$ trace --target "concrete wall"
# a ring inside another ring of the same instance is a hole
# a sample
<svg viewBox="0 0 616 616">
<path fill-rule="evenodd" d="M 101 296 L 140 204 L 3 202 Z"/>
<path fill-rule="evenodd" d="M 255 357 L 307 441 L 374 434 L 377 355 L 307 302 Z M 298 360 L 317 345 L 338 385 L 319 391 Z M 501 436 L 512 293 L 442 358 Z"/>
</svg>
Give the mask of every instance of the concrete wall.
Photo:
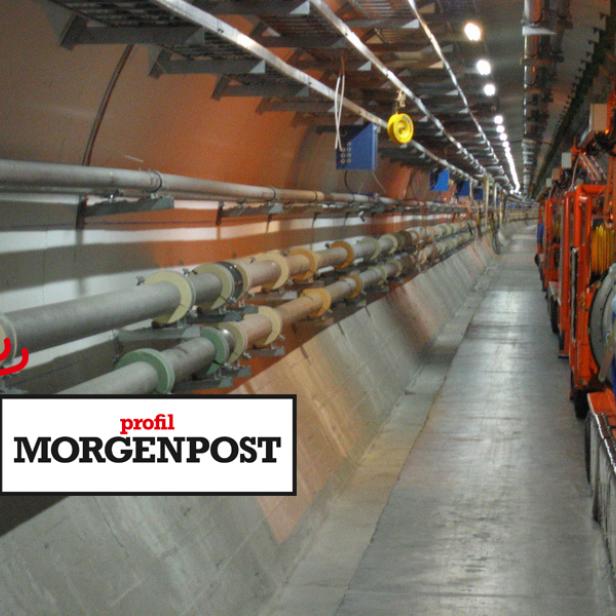
<svg viewBox="0 0 616 616">
<path fill-rule="evenodd" d="M 421 362 L 421 352 L 463 301 L 492 254 L 485 243 L 476 242 L 386 295 L 327 328 L 245 383 L 238 392 L 298 393 L 298 496 L 288 497 L 70 497 L 59 502 L 0 538 L 0 614 L 23 615 L 112 614 L 254 616 L 260 604 L 282 584 L 325 514 L 329 502 L 338 493 Z"/>
</svg>

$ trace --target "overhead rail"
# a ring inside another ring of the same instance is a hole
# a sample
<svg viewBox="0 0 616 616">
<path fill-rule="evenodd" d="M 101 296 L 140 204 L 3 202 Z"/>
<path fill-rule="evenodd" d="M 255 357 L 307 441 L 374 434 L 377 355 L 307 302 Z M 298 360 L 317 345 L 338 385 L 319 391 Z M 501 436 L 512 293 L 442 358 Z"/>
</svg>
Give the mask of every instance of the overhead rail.
<svg viewBox="0 0 616 616">
<path fill-rule="evenodd" d="M 146 277 L 143 284 L 133 288 L 0 314 L 0 339 L 10 338 L 13 352 L 9 360 L 18 355 L 22 347 L 34 352 L 149 319 L 160 326 L 174 324 L 185 318 L 195 306 L 207 313 L 241 301 L 251 289 L 258 287 L 278 289 L 291 280 L 309 282 L 324 268 L 345 269 L 359 261 L 373 262 L 402 249 L 419 249 L 429 236 L 414 229 L 374 238 L 367 237 L 352 244 L 342 240 L 336 241 L 328 248 L 317 251 L 299 247 L 290 250 L 289 254 L 271 252 L 258 255 L 251 260 L 243 259 L 199 265 L 187 276 L 174 271 L 158 271 Z M 434 232 L 437 239 L 440 227 L 436 226 Z"/>
<path fill-rule="evenodd" d="M 332 102 L 336 99 L 334 90 L 319 80 L 292 66 L 254 39 L 211 14 L 183 0 L 150 0 L 137 10 L 96 0 L 86 3 L 76 0 L 52 0 L 82 16 L 71 24 L 63 43 L 67 46 L 86 43 L 99 44 L 128 41 L 132 44 L 156 44 L 195 61 L 195 71 L 200 64 L 205 72 L 214 72 L 234 74 L 246 73 L 253 79 L 257 79 L 260 85 L 274 93 L 285 91 L 291 96 L 303 96 L 306 90 Z M 431 161 L 466 179 L 472 179 L 469 174 L 417 142 L 412 142 L 409 147 L 418 153 L 420 158 Z M 362 106 L 345 97 L 342 102 L 344 108 L 353 114 L 386 130 L 386 121 Z M 107 26 L 85 28 L 84 17 Z M 262 62 L 246 69 L 246 60 L 252 59 Z M 212 57 L 212 60 L 199 61 L 199 54 Z M 235 69 L 229 64 L 225 67 L 226 62 L 243 64 Z M 263 7 L 266 3 L 255 4 L 255 13 L 258 6 Z M 230 12 L 229 3 L 223 12 Z"/>
<path fill-rule="evenodd" d="M 168 10 L 174 14 L 218 35 L 225 40 L 240 47 L 264 61 L 283 75 L 307 87 L 318 94 L 331 101 L 336 99 L 335 91 L 331 88 L 315 78 L 289 64 L 253 39 L 227 23 L 183 0 L 152 0 L 155 4 Z M 434 162 L 451 170 L 457 175 L 469 179 L 473 179 L 470 175 L 432 152 L 417 142 L 413 140 L 409 145 Z M 344 108 L 374 124 L 386 130 L 387 122 L 345 97 L 341 100 Z M 351 36 L 356 37 L 349 28 L 345 26 Z"/>
<path fill-rule="evenodd" d="M 250 348 L 271 345 L 286 327 L 303 319 L 320 317 L 341 301 L 354 299 L 367 290 L 384 284 L 390 279 L 401 276 L 416 267 L 418 262 L 425 264 L 449 253 L 473 238 L 473 227 L 466 222 L 439 225 L 434 228 L 431 238 L 415 256 L 405 252 L 389 258 L 383 263 L 371 266 L 362 271 L 342 274 L 338 280 L 326 286 L 304 289 L 298 297 L 275 308 L 260 305 L 258 313 L 245 316 L 241 321 L 221 323 L 217 328 L 205 327 L 200 330 L 199 336 L 162 351 L 146 348 L 131 351 L 122 357 L 114 370 L 61 392 L 65 394 L 124 394 L 171 393 L 177 383 L 212 373 L 228 362 L 235 362 Z M 399 243 L 395 236 L 391 236 L 381 245 L 395 251 Z M 427 239 L 426 230 L 407 231 L 406 240 L 422 235 Z"/>
<path fill-rule="evenodd" d="M 471 108 L 470 104 L 448 60 L 443 52 L 439 43 L 426 21 L 421 14 L 418 8 L 415 0 L 407 0 L 418 22 L 443 65 L 448 74 L 451 81 L 464 105 L 464 110 L 472 120 L 478 132 L 488 147 L 492 158 L 496 162 L 500 161 L 494 149 L 483 128 L 477 119 Z M 514 187 L 511 183 L 507 182 L 509 188 Z M 504 173 L 502 166 L 501 169 Z"/>
<path fill-rule="evenodd" d="M 420 111 L 456 149 L 462 157 L 468 161 L 475 169 L 476 173 L 481 176 L 491 175 L 479 161 L 449 132 L 441 121 L 432 113 L 421 99 L 392 71 L 380 59 L 351 29 L 347 24 L 336 15 L 324 0 L 309 0 L 311 5 L 315 7 L 365 59 L 371 63 L 397 90 L 404 93 Z M 421 24 L 425 24 L 420 15 L 413 4 L 416 14 Z M 468 102 L 464 96 L 465 103 L 468 107 Z"/>
</svg>

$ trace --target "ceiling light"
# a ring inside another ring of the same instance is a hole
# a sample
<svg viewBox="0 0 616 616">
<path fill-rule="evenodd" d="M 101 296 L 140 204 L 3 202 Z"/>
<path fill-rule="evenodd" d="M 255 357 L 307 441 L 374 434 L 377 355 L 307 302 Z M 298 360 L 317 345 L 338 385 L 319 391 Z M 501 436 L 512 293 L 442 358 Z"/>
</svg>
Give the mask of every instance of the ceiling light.
<svg viewBox="0 0 616 616">
<path fill-rule="evenodd" d="M 500 124 L 498 125 L 497 125 L 496 129 L 498 133 L 502 133 L 505 132 L 505 128 L 504 125 Z"/>
<path fill-rule="evenodd" d="M 494 117 L 494 123 L 498 125 L 499 125 L 503 124 L 504 120 L 503 115 L 499 114 L 495 116 Z"/>
<path fill-rule="evenodd" d="M 469 21 L 465 23 L 463 30 L 466 36 L 469 41 L 476 42 L 481 41 L 482 37 L 482 29 L 480 25 L 473 21 Z"/>
<path fill-rule="evenodd" d="M 500 140 L 504 142 L 508 140 L 508 137 L 506 133 L 500 133 L 499 136 Z"/>
<path fill-rule="evenodd" d="M 485 76 L 490 74 L 492 70 L 491 63 L 486 59 L 479 59 L 476 63 L 476 69 L 479 74 Z"/>
<path fill-rule="evenodd" d="M 489 97 L 494 96 L 496 92 L 496 86 L 492 83 L 488 83 L 484 85 L 483 90 L 484 94 Z"/>
</svg>

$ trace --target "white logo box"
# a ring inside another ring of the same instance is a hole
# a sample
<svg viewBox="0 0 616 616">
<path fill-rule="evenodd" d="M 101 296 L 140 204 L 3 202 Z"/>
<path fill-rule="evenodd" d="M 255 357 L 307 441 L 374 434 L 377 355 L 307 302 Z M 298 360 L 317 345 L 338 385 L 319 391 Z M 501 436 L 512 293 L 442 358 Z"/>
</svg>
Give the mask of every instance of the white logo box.
<svg viewBox="0 0 616 616">
<path fill-rule="evenodd" d="M 7 396 L 1 399 L 1 493 L 118 494 L 195 494 L 294 495 L 296 490 L 296 400 L 294 395 L 268 396 L 221 396 L 136 397 L 96 396 L 72 397 Z"/>
</svg>

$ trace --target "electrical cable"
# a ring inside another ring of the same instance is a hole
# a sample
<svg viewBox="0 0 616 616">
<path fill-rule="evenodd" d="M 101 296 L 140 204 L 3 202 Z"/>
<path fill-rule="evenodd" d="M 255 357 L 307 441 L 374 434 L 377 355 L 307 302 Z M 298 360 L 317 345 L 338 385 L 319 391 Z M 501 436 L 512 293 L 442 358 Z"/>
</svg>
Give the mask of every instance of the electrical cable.
<svg viewBox="0 0 616 616">
<path fill-rule="evenodd" d="M 336 135 L 335 140 L 335 149 L 339 151 L 343 150 L 340 132 L 342 114 L 343 110 L 343 105 L 345 90 L 345 67 L 344 58 L 341 57 L 340 69 L 336 81 L 334 93 L 334 115 Z"/>
</svg>

